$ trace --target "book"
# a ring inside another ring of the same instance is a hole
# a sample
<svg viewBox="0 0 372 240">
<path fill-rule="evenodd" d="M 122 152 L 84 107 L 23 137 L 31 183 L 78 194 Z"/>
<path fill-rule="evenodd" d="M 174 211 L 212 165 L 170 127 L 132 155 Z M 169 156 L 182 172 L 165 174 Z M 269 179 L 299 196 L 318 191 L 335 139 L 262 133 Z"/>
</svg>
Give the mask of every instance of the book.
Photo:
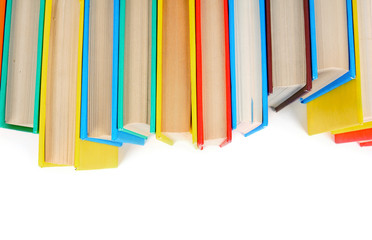
<svg viewBox="0 0 372 240">
<path fill-rule="evenodd" d="M 112 140 L 113 119 L 117 117 L 115 112 L 115 117 L 112 110 L 113 100 L 112 94 L 113 90 L 117 93 L 117 85 L 112 82 L 117 81 L 118 65 L 118 49 L 119 45 L 118 38 L 119 16 L 119 0 L 111 0 L 107 1 L 95 0 L 86 0 L 85 5 L 84 28 L 83 53 L 82 92 L 81 133 L 80 137 L 84 140 L 107 144 L 119 147 L 124 143 L 130 143 L 144 145 L 144 138 L 125 132 L 117 132 L 116 140 Z"/>
<path fill-rule="evenodd" d="M 268 53 L 268 66 L 269 104 L 275 111 L 279 111 L 309 92 L 312 88 L 312 84 L 313 78 L 312 73 L 313 61 L 311 52 L 314 50 L 316 45 L 315 36 L 310 34 L 310 12 L 314 12 L 313 4 L 309 4 L 309 0 L 305 0 L 301 1 L 297 0 L 282 1 L 278 0 L 266 0 L 267 37 Z"/>
<path fill-rule="evenodd" d="M 30 1 L 8 0 L 6 3 L 6 15 L 4 33 L 3 56 L 1 79 L 0 104 L 0 127 L 5 128 L 29 132 L 38 133 L 39 129 L 39 111 L 40 89 L 42 51 L 43 45 L 43 36 L 45 1 L 41 0 Z M 0 16 L 3 20 L 3 12 Z M 0 11 L 5 10 L 0 7 Z"/>
<path fill-rule="evenodd" d="M 195 142 L 196 138 L 196 89 L 196 75 L 195 40 L 192 36 L 195 36 L 195 25 L 193 25 L 195 18 L 195 1 L 191 0 L 158 0 L 157 68 L 157 84 L 156 107 L 156 138 L 168 144 L 172 145 L 175 140 L 186 139 Z"/>
<path fill-rule="evenodd" d="M 307 103 L 329 92 L 354 79 L 356 75 L 355 62 L 355 57 L 352 0 L 329 0 L 325 1 L 319 0 L 309 0 L 312 1 L 310 5 L 314 4 L 314 14 L 310 14 L 310 23 L 316 31 L 312 31 L 312 35 L 315 34 L 316 44 L 316 56 L 313 56 L 314 60 L 314 64 L 317 68 L 316 77 L 312 84 L 312 90 L 301 97 L 301 103 Z"/>
<path fill-rule="evenodd" d="M 216 145 L 223 146 L 231 142 L 232 135 L 231 108 L 230 64 L 229 43 L 229 39 L 228 4 L 227 0 L 220 0 L 212 2 L 205 0 L 196 0 L 196 37 L 197 85 L 198 147 L 202 150 L 204 146 L 211 145 Z"/>
<path fill-rule="evenodd" d="M 242 0 L 229 0 L 229 23 L 230 45 L 231 92 L 232 124 L 232 128 L 237 130 L 246 136 L 250 135 L 262 129 L 268 125 L 268 92 L 266 36 L 265 0 L 246 1 Z"/>
<path fill-rule="evenodd" d="M 370 129 L 372 128 L 372 99 L 370 95 L 371 89 L 372 72 L 369 67 L 372 63 L 371 52 L 371 33 L 372 33 L 371 29 L 372 25 L 370 20 L 372 17 L 372 5 L 370 1 L 363 0 L 359 0 L 354 10 L 358 9 L 357 13 L 358 19 L 358 32 L 359 40 L 356 44 L 358 44 L 360 59 L 357 65 L 357 78 L 359 75 L 362 107 L 360 110 L 359 114 L 363 120 L 363 123 L 355 126 L 337 130 L 331 133 L 335 135 L 335 139 L 343 139 L 337 143 L 346 142 L 361 141 L 361 139 L 365 140 L 368 135 L 371 141 L 372 137 Z"/>
<path fill-rule="evenodd" d="M 359 66 L 359 48 L 358 31 L 357 4 L 356 0 L 351 1 L 347 1 L 348 5 L 352 3 L 352 7 L 354 14 L 352 14 L 353 26 L 355 32 L 353 42 L 355 45 L 356 78 L 318 98 L 312 101 L 307 104 L 307 122 L 309 135 L 319 134 L 319 133 L 335 131 L 346 128 L 360 125 L 363 121 L 361 98 Z M 347 9 L 352 9 L 349 5 Z"/>
<path fill-rule="evenodd" d="M 119 54 L 119 67 L 118 78 L 113 78 L 113 119 L 114 118 L 112 136 L 113 140 L 116 140 L 121 132 L 125 132 L 131 134 L 147 139 L 150 134 L 155 132 L 156 102 L 156 54 L 157 4 L 157 0 L 121 0 L 120 5 Z"/>
<path fill-rule="evenodd" d="M 113 146 L 80 140 L 81 83 L 82 73 L 82 59 L 84 16 L 84 1 L 66 0 L 46 0 L 43 43 L 42 72 L 40 104 L 40 125 L 39 148 L 39 167 L 74 166 L 78 170 L 85 170 L 118 167 L 118 148 Z"/>
</svg>

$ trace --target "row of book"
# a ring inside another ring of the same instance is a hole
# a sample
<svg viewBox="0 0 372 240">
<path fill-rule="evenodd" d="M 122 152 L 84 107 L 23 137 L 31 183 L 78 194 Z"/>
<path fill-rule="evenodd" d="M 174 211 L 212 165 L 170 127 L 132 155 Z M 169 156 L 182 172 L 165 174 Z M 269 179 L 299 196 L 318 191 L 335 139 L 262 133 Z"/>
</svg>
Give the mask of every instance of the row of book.
<svg viewBox="0 0 372 240">
<path fill-rule="evenodd" d="M 43 167 L 58 166 L 74 166 L 79 170 L 117 167 L 118 163 L 118 147 L 125 143 L 144 145 L 151 133 L 155 134 L 157 139 L 169 144 L 180 139 L 187 139 L 200 149 L 210 145 L 223 146 L 231 142 L 233 129 L 248 136 L 268 126 L 268 107 L 278 111 L 297 100 L 307 105 L 309 135 L 332 131 L 338 143 L 356 141 L 368 146 L 372 140 L 372 84 L 368 82 L 372 75 L 368 66 L 372 59 L 372 2 L 368 0 L 148 0 L 0 0 L 0 31 L 3 44 L 0 96 L 0 127 L 40 134 L 39 166 Z"/>
</svg>

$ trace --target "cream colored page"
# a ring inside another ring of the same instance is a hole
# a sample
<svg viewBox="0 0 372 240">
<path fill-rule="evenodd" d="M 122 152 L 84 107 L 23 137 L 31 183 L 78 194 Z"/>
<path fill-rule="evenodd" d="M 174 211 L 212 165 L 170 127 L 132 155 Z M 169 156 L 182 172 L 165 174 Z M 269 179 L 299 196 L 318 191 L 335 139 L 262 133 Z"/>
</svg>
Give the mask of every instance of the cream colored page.
<svg viewBox="0 0 372 240">
<path fill-rule="evenodd" d="M 46 117 L 45 148 L 45 162 L 64 165 L 74 165 L 75 138 L 76 98 L 77 73 L 78 63 L 79 27 L 80 3 L 75 0 L 54 0 L 52 7 L 49 47 L 49 55 L 47 75 Z"/>
<path fill-rule="evenodd" d="M 40 1 L 38 0 L 31 1 L 13 0 L 11 22 L 11 27 L 9 45 L 8 73 L 7 80 L 6 103 L 5 123 L 28 127 L 33 127 L 35 92 L 38 42 L 38 31 L 39 19 Z"/>
<path fill-rule="evenodd" d="M 251 123 L 254 122 L 262 122 L 262 75 L 261 38 L 259 1 L 257 0 L 248 1 L 244 0 L 235 0 L 236 11 L 235 15 L 236 35 L 236 58 L 237 92 L 238 121 Z"/>
<path fill-rule="evenodd" d="M 178 133 L 189 132 L 191 124 L 191 95 L 190 56 L 189 31 L 189 0 L 163 0 L 163 49 L 162 53 L 163 63 L 162 92 L 163 96 L 162 103 L 162 132 L 171 132 Z"/>
<path fill-rule="evenodd" d="M 361 75 L 360 75 L 362 86 L 362 100 L 364 119 L 365 122 L 372 121 L 372 58 L 372 2 L 369 0 L 357 0 L 358 8 L 359 39 L 360 67 Z"/>
<path fill-rule="evenodd" d="M 203 109 L 204 131 L 205 140 L 222 139 L 226 138 L 227 130 L 227 123 L 226 98 L 225 45 L 224 12 L 224 1 L 222 0 L 215 1 L 209 0 L 201 0 L 201 12 L 202 66 Z"/>
<path fill-rule="evenodd" d="M 149 124 L 150 118 L 149 111 L 150 107 L 151 73 L 151 55 L 149 55 L 149 50 L 151 50 L 151 14 L 151 0 L 126 0 L 125 42 L 124 73 L 124 125 L 136 123 Z"/>
<path fill-rule="evenodd" d="M 347 27 L 347 23 L 346 0 L 315 0 L 315 9 L 316 31 L 317 54 L 318 66 L 319 71 L 329 68 L 339 68 L 349 70 L 348 42 Z"/>
<path fill-rule="evenodd" d="M 306 85 L 306 50 L 305 33 L 303 0 L 271 0 L 271 9 L 272 49 L 272 59 L 273 87 L 285 87 L 297 85 Z"/>
<path fill-rule="evenodd" d="M 111 123 L 112 89 L 112 73 L 113 51 L 113 0 L 101 1 L 103 0 L 90 0 L 89 39 L 89 54 L 88 93 L 88 137 L 111 140 Z"/>
</svg>

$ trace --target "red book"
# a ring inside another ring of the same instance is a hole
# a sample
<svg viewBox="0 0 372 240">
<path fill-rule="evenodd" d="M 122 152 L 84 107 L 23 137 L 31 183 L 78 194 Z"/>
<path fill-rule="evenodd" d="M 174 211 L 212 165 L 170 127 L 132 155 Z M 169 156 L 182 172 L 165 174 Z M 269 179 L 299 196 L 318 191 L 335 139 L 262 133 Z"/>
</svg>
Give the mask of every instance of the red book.
<svg viewBox="0 0 372 240">
<path fill-rule="evenodd" d="M 334 139 L 337 144 L 343 143 L 358 142 L 372 141 L 372 127 L 371 129 L 367 129 L 355 131 L 339 134 L 334 135 Z"/>
<path fill-rule="evenodd" d="M 229 43 L 228 0 L 218 0 L 214 1 L 200 0 L 196 0 L 196 40 L 197 88 L 198 146 L 201 150 L 206 145 L 216 144 L 221 146 L 221 147 L 231 142 L 232 134 L 231 111 L 230 62 Z"/>
</svg>

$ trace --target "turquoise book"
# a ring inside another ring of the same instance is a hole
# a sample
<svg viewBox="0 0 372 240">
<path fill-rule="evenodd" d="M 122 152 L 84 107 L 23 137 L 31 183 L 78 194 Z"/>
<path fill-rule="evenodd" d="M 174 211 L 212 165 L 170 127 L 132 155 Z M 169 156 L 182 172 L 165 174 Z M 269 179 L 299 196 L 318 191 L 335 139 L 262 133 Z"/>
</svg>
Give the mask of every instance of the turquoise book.
<svg viewBox="0 0 372 240">
<path fill-rule="evenodd" d="M 0 127 L 28 132 L 39 133 L 39 112 L 40 92 L 41 72 L 43 41 L 45 5 L 45 0 L 25 1 L 19 1 L 7 0 L 6 5 L 4 33 L 2 69 L 1 76 L 0 105 Z"/>
</svg>

